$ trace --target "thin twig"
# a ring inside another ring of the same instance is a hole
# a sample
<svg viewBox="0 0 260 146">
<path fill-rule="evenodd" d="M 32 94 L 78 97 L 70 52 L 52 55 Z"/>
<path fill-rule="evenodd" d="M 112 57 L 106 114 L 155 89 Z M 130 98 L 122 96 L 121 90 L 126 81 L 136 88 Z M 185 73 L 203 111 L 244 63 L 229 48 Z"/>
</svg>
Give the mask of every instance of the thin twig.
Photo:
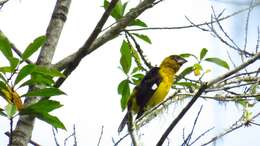
<svg viewBox="0 0 260 146">
<path fill-rule="evenodd" d="M 129 135 L 129 133 L 126 134 L 122 137 L 116 142 L 114 142 L 113 138 L 112 140 L 114 144 L 114 146 L 118 146 L 119 143 Z"/>
<path fill-rule="evenodd" d="M 190 145 L 192 145 L 196 142 L 202 137 L 209 132 L 215 128 L 213 127 L 209 129 L 204 132 L 200 135 L 192 142 L 191 143 Z"/>
<path fill-rule="evenodd" d="M 153 67 L 147 60 L 145 57 L 145 55 L 144 55 L 142 50 L 140 46 L 135 39 L 132 34 L 127 31 L 125 31 L 128 36 L 130 36 L 130 37 L 133 41 L 137 50 L 137 51 L 139 54 L 145 65 L 150 69 Z"/>
<path fill-rule="evenodd" d="M 209 141 L 202 144 L 201 145 L 201 146 L 205 146 L 211 143 L 216 141 L 218 139 L 236 130 L 240 128 L 249 122 L 247 121 L 243 121 L 242 118 L 243 117 L 239 118 L 239 120 L 238 120 L 233 124 L 224 132 L 210 139 Z M 254 116 L 252 117 L 251 121 L 259 116 L 260 116 L 260 112 L 258 113 Z"/>
<path fill-rule="evenodd" d="M 69 135 L 69 136 L 64 139 L 64 146 L 66 146 L 67 142 L 70 138 L 75 136 L 75 132 L 73 130 L 73 133 Z"/>
<path fill-rule="evenodd" d="M 9 143 L 10 146 L 12 145 L 13 135 L 13 118 L 11 116 L 9 120 L 10 120 L 10 130 Z"/>
<path fill-rule="evenodd" d="M 248 29 L 250 16 L 252 9 L 252 7 L 254 0 L 251 0 L 248 11 L 246 19 L 245 29 L 245 33 L 244 36 L 245 34 L 244 38 L 245 36 L 244 41 L 244 46 L 243 50 L 246 51 L 248 39 Z"/>
<path fill-rule="evenodd" d="M 16 48 L 14 44 L 11 43 L 12 48 L 15 53 L 20 57 L 22 57 L 22 54 L 20 50 Z M 33 64 L 33 62 L 31 60 L 27 59 L 25 60 L 24 61 L 28 64 Z"/>
<path fill-rule="evenodd" d="M 220 36 L 214 28 L 212 24 L 210 27 L 209 27 L 213 33 L 219 40 L 231 48 L 239 52 L 239 54 L 244 54 L 248 56 L 253 56 L 254 54 L 248 52 L 248 51 L 240 49 L 240 48 L 230 36 L 229 36 L 220 23 L 219 18 L 218 20 L 218 16 L 216 16 L 216 14 L 212 6 L 213 16 L 213 18 L 216 22 L 221 31 L 225 36 L 232 44 L 228 43 L 225 39 Z"/>
<path fill-rule="evenodd" d="M 257 53 L 259 48 L 260 38 L 260 30 L 258 25 L 257 30 L 257 40 L 255 49 L 255 53 Z"/>
<path fill-rule="evenodd" d="M 74 136 L 73 134 L 74 140 L 74 145 L 72 146 L 77 146 L 77 140 L 76 131 L 76 127 L 74 123 L 73 128 Z"/>
<path fill-rule="evenodd" d="M 200 24 L 192 25 L 194 24 L 184 26 L 180 26 L 164 27 L 151 27 L 143 28 L 131 29 L 127 29 L 127 31 L 138 31 L 153 30 L 168 30 L 183 29 L 189 28 L 196 27 L 206 26 L 210 24 L 216 23 L 216 21 L 209 21 L 211 22 L 198 23 Z M 229 18 L 239 14 L 251 8 L 249 7 L 242 9 L 224 17 L 218 19 L 218 21 L 222 21 Z M 256 7 L 260 5 L 260 2 L 256 3 L 252 6 L 252 8 Z"/>
<path fill-rule="evenodd" d="M 58 142 L 56 134 L 54 128 L 52 128 L 52 131 L 54 139 L 56 146 L 60 146 L 60 144 Z"/>
<path fill-rule="evenodd" d="M 190 141 L 194 131 L 195 127 L 197 123 L 198 118 L 202 110 L 203 106 L 201 104 L 201 106 L 194 121 L 193 126 L 191 131 L 187 137 L 184 141 L 182 145 L 185 146 L 185 145 L 189 146 L 192 144 L 189 144 L 189 140 Z"/>
<path fill-rule="evenodd" d="M 98 141 L 97 146 L 99 146 L 103 135 L 103 131 L 104 127 L 102 124 L 101 131 Z"/>
</svg>

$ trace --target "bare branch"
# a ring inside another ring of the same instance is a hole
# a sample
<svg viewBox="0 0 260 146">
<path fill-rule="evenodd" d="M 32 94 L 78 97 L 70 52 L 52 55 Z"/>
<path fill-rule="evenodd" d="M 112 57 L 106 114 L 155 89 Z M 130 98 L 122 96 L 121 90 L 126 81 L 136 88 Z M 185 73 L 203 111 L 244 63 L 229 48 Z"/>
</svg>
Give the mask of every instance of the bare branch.
<svg viewBox="0 0 260 146">
<path fill-rule="evenodd" d="M 201 106 L 194 121 L 193 126 L 191 131 L 187 137 L 188 138 L 184 139 L 184 141 L 182 145 L 183 146 L 187 145 L 188 146 L 192 144 L 189 144 L 190 141 L 194 131 L 195 127 L 197 123 L 198 118 L 202 110 L 203 106 L 201 104 Z"/>
<path fill-rule="evenodd" d="M 258 25 L 257 30 L 257 40 L 255 50 L 256 54 L 258 52 L 260 40 L 260 30 Z"/>
<path fill-rule="evenodd" d="M 244 41 L 244 51 L 246 51 L 248 39 L 248 28 L 250 16 L 252 9 L 252 7 L 254 0 L 251 0 L 247 15 L 246 20 L 245 30 L 245 34 L 244 38 L 245 36 Z"/>
<path fill-rule="evenodd" d="M 211 24 L 216 23 L 216 21 L 215 20 L 211 21 L 197 24 L 194 25 L 194 24 L 184 26 L 180 26 L 164 27 L 151 27 L 143 28 L 131 29 L 127 29 L 127 31 L 138 31 L 153 30 L 169 30 L 174 29 L 172 30 L 177 29 L 183 29 L 195 27 L 207 26 Z M 242 9 L 231 14 L 224 17 L 218 19 L 218 21 L 222 21 L 229 18 L 239 14 L 246 11 L 251 8 L 251 7 L 247 7 L 247 8 Z M 260 5 L 260 2 L 256 3 L 252 6 L 253 9 L 254 8 Z"/>
<path fill-rule="evenodd" d="M 129 135 L 129 133 L 126 134 L 122 137 L 116 142 L 115 143 L 112 137 L 112 140 L 114 144 L 114 146 L 118 146 L 119 143 Z"/>
<path fill-rule="evenodd" d="M 1 0 L 0 3 L 0 11 L 1 9 L 4 5 L 5 4 L 10 0 Z"/>
<path fill-rule="evenodd" d="M 52 131 L 54 139 L 56 146 L 60 146 L 60 144 L 58 142 L 56 134 L 54 128 L 52 128 Z"/>
<path fill-rule="evenodd" d="M 211 143 L 216 141 L 218 139 L 238 129 L 245 125 L 249 122 L 251 121 L 248 121 L 243 121 L 242 118 L 242 117 L 238 120 L 224 132 L 212 138 L 209 141 L 202 144 L 201 145 L 201 146 L 205 146 Z M 251 122 L 252 120 L 260 116 L 260 113 L 257 113 L 256 115 L 252 117 Z"/>
<path fill-rule="evenodd" d="M 101 131 L 98 141 L 97 146 L 99 146 L 103 135 L 104 126 L 102 124 Z"/>
<path fill-rule="evenodd" d="M 192 145 L 196 142 L 202 137 L 209 132 L 215 128 L 213 127 L 209 129 L 204 132 L 200 135 L 192 142 L 191 143 L 190 145 Z"/>
</svg>

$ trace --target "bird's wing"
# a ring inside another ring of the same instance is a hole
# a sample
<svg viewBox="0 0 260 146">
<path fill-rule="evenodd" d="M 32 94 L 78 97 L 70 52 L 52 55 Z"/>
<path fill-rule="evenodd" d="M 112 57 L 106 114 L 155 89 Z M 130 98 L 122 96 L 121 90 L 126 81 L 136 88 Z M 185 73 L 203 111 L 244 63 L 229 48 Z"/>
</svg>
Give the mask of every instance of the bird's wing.
<svg viewBox="0 0 260 146">
<path fill-rule="evenodd" d="M 145 109 L 144 109 L 146 105 L 151 98 L 158 87 L 162 79 L 159 73 L 159 67 L 154 67 L 148 72 L 142 80 L 140 84 L 137 87 L 136 85 L 135 91 L 136 89 L 135 95 L 136 101 L 139 107 L 139 111 L 136 118 L 139 118 L 143 113 Z"/>
</svg>

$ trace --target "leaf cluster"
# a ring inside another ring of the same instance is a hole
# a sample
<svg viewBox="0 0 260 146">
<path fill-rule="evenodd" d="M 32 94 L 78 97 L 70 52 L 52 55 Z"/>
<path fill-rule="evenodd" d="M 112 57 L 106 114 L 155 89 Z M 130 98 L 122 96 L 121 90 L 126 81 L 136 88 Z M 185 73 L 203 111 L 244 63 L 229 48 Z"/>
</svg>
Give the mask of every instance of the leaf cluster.
<svg viewBox="0 0 260 146">
<path fill-rule="evenodd" d="M 55 69 L 44 66 L 40 66 L 35 64 L 25 64 L 25 60 L 30 59 L 33 54 L 44 44 L 46 40 L 46 36 L 41 36 L 36 38 L 33 42 L 28 45 L 24 51 L 20 56 L 15 56 L 12 49 L 13 47 L 7 38 L 1 33 L 0 36 L 0 50 L 5 58 L 9 63 L 10 65 L 0 66 L 0 96 L 4 98 L 7 104 L 4 109 L 0 107 L 0 115 L 5 117 L 12 118 L 18 114 L 23 115 L 29 115 L 34 116 L 50 124 L 56 128 L 60 128 L 65 129 L 65 127 L 61 121 L 56 117 L 48 113 L 62 106 L 58 101 L 50 100 L 49 97 L 54 96 L 65 94 L 64 92 L 54 86 L 54 77 L 64 77 L 64 75 Z M 39 97 L 39 95 L 43 99 L 34 104 L 28 106 L 24 106 L 22 98 L 28 98 Z M 27 92 L 23 94 L 19 93 L 18 89 L 27 87 L 28 88 L 33 85 L 41 86 L 41 88 L 31 88 Z"/>
</svg>

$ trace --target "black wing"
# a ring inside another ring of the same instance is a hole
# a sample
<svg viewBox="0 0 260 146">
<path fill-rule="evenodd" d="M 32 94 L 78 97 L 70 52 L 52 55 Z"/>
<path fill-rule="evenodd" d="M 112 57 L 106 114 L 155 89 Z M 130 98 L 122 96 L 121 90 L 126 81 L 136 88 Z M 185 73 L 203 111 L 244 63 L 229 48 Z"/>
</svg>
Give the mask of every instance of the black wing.
<svg viewBox="0 0 260 146">
<path fill-rule="evenodd" d="M 154 67 L 146 74 L 139 85 L 135 87 L 136 93 L 136 100 L 139 107 L 139 111 L 136 118 L 139 118 L 143 113 L 145 109 L 144 109 L 146 105 L 154 93 L 156 89 L 156 88 L 153 87 L 158 87 L 162 79 L 160 75 L 159 74 L 159 67 Z"/>
</svg>

